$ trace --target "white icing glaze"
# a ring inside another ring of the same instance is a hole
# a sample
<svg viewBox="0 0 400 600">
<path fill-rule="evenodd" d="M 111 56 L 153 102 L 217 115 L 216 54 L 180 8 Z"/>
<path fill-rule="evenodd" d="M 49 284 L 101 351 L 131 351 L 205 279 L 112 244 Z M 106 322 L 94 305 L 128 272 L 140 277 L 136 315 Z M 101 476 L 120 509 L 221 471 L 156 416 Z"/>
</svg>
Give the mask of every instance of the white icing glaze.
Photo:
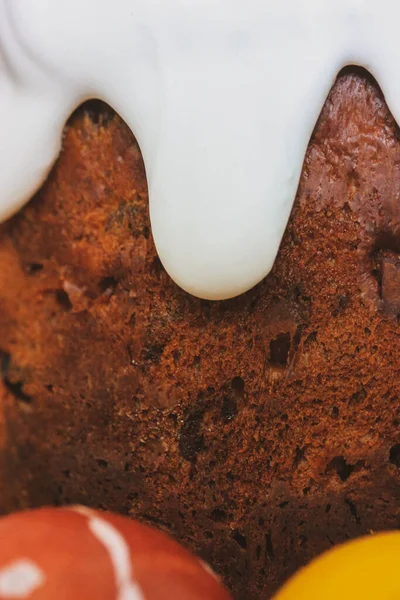
<svg viewBox="0 0 400 600">
<path fill-rule="evenodd" d="M 30 597 L 37 589 L 44 585 L 46 578 L 44 572 L 33 561 L 22 558 L 0 568 L 0 598 L 9 598 L 22 599 Z"/>
<path fill-rule="evenodd" d="M 345 64 L 362 64 L 378 78 L 396 119 L 400 120 L 400 93 L 398 24 L 400 15 L 399 0 L 59 0 L 0 0 L 0 221 L 14 214 L 43 182 L 59 152 L 62 127 L 68 115 L 83 100 L 94 97 L 104 99 L 123 117 L 134 133 L 142 149 L 149 183 L 151 225 L 156 246 L 165 268 L 179 285 L 196 296 L 211 299 L 230 298 L 251 288 L 267 274 L 273 265 L 294 199 L 309 138 L 336 74 Z"/>
</svg>

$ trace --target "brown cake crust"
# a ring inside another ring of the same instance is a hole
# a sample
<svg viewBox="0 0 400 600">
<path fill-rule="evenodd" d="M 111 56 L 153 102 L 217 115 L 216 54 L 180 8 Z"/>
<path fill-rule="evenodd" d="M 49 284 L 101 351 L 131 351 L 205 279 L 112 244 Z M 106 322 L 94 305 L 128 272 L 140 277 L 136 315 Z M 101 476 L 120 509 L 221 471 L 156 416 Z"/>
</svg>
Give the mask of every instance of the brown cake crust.
<svg viewBox="0 0 400 600">
<path fill-rule="evenodd" d="M 46 185 L 17 217 L 0 228 L 0 445 L 1 512 L 6 512 L 37 505 L 79 503 L 124 513 L 163 528 L 214 565 L 238 600 L 267 599 L 297 567 L 337 542 L 372 531 L 399 526 L 400 266 L 400 147 L 397 128 L 374 81 L 361 70 L 342 72 L 325 106 L 307 153 L 298 196 L 272 273 L 258 287 L 235 300 L 213 303 L 192 298 L 174 285 L 161 266 L 151 238 L 146 181 L 139 148 L 124 123 L 107 108 L 93 103 L 76 112 L 67 126 L 63 152 Z"/>
</svg>

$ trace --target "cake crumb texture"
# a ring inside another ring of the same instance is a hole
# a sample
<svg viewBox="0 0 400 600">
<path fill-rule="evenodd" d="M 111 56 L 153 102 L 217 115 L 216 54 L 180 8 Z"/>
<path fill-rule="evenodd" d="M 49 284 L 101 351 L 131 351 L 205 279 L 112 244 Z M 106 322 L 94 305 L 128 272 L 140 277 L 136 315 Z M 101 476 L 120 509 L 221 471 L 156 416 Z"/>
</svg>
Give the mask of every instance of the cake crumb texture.
<svg viewBox="0 0 400 600">
<path fill-rule="evenodd" d="M 360 69 L 342 71 L 325 105 L 308 149 L 297 199 L 273 271 L 259 286 L 237 299 L 214 303 L 190 297 L 172 282 L 159 262 L 151 236 L 145 172 L 138 144 L 124 123 L 105 105 L 94 101 L 78 109 L 66 126 L 63 151 L 46 184 L 24 210 L 0 229 L 0 507 L 2 513 L 43 505 L 83 504 L 132 516 L 167 531 L 213 566 L 238 600 L 267 600 L 296 569 L 335 544 L 370 532 L 400 527 L 400 470 L 400 146 L 397 127 L 374 80 Z"/>
</svg>

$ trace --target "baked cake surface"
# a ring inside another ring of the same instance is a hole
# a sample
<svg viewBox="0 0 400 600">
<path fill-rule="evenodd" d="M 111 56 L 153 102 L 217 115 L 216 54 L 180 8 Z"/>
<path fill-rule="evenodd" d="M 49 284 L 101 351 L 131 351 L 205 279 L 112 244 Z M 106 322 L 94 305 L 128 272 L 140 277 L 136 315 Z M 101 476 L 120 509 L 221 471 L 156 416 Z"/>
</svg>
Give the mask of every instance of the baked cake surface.
<svg viewBox="0 0 400 600">
<path fill-rule="evenodd" d="M 267 599 L 292 572 L 320 552 L 341 540 L 399 525 L 400 267 L 400 146 L 396 126 L 373 79 L 355 69 L 342 72 L 327 102 L 309 147 L 296 203 L 272 273 L 258 287 L 234 300 L 215 303 L 195 299 L 178 288 L 166 275 L 154 250 L 149 223 L 146 178 L 139 148 L 125 124 L 104 105 L 88 104 L 73 115 L 66 129 L 63 152 L 47 183 L 22 213 L 0 228 L 1 509 L 3 513 L 37 505 L 80 503 L 137 517 L 169 532 L 208 561 L 221 574 L 237 599 Z"/>
</svg>

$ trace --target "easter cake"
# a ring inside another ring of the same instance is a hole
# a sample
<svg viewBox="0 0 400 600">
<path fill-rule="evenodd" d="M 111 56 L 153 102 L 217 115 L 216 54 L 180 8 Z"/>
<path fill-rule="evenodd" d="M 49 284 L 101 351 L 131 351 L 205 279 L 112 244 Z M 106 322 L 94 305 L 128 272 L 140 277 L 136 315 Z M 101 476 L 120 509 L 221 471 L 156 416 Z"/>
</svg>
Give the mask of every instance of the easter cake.
<svg viewBox="0 0 400 600">
<path fill-rule="evenodd" d="M 323 85 L 311 114 L 296 110 L 298 124 L 272 143 L 260 128 L 255 157 L 265 150 L 266 163 L 255 165 L 285 196 L 258 212 L 259 178 L 251 176 L 246 189 L 247 142 L 242 130 L 226 127 L 206 146 L 200 129 L 210 122 L 207 135 L 220 128 L 203 95 L 199 100 L 195 83 L 189 100 L 203 104 L 195 125 L 178 103 L 183 122 L 178 131 L 187 146 L 187 157 L 173 135 L 176 113 L 162 113 L 155 126 L 168 136 L 158 155 L 151 126 L 154 106 L 148 108 L 139 92 L 135 99 L 144 119 L 130 120 L 128 96 L 119 104 L 104 92 L 70 90 L 67 74 L 60 89 L 46 88 L 61 113 L 40 104 L 18 130 L 10 119 L 7 139 L 16 140 L 10 149 L 0 137 L 0 262 L 0 509 L 3 514 L 37 506 L 81 504 L 133 517 L 169 533 L 213 566 L 237 600 L 269 598 L 296 569 L 335 544 L 364 534 L 398 527 L 400 491 L 399 379 L 400 259 L 400 145 L 397 126 L 376 80 L 360 67 L 347 67 L 338 74 L 314 129 L 317 103 L 326 98 Z M 274 82 L 269 113 L 280 122 L 280 98 Z M 52 127 L 43 138 L 30 140 L 47 117 Z M 376 72 L 382 86 L 390 80 L 390 63 Z M 0 35 L 13 49 L 11 33 L 0 19 Z M 217 170 L 213 168 L 225 134 L 227 149 Z M 395 113 L 394 83 L 384 90 Z M 76 104 L 94 95 L 108 101 L 87 100 L 68 118 Z M 17 67 L 25 74 L 22 50 Z M 263 237 L 263 218 L 272 230 Z M 278 74 L 283 83 L 290 77 L 282 69 Z M 188 172 L 192 175 L 193 198 L 189 192 Z M 211 198 L 201 205 L 198 192 Z M 194 150 L 186 140 L 200 139 Z M 174 152 L 184 166 L 180 175 Z M 339 56 L 338 70 L 349 60 Z"/>
</svg>

